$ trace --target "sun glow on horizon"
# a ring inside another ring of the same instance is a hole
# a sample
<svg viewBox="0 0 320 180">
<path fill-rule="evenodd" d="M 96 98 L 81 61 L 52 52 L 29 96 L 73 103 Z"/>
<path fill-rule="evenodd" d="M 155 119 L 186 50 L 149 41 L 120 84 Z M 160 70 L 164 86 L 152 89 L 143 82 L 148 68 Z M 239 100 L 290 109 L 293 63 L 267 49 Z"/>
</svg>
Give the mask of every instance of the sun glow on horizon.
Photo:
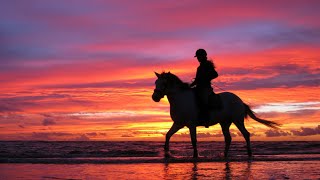
<svg viewBox="0 0 320 180">
<path fill-rule="evenodd" d="M 272 130 L 253 120 L 245 120 L 246 127 L 252 135 L 253 140 L 320 140 L 319 122 L 320 118 L 320 81 L 319 56 L 320 40 L 318 34 L 320 27 L 319 20 L 320 12 L 313 10 L 320 5 L 317 1 L 303 2 L 285 0 L 280 2 L 270 1 L 261 6 L 261 3 L 245 2 L 236 4 L 225 1 L 217 3 L 213 1 L 202 2 L 201 8 L 197 2 L 190 1 L 180 4 L 153 1 L 143 6 L 133 1 L 123 2 L 119 1 L 109 2 L 92 1 L 79 3 L 75 6 L 67 2 L 46 2 L 30 0 L 25 5 L 14 1 L 3 2 L 0 13 L 2 18 L 0 27 L 2 47 L 0 54 L 0 140 L 104 140 L 108 141 L 163 140 L 172 123 L 170 116 L 170 105 L 166 95 L 158 104 L 151 99 L 156 78 L 154 72 L 171 72 L 189 84 L 195 76 L 199 64 L 194 55 L 195 51 L 200 48 L 206 49 L 209 57 L 215 64 L 219 77 L 213 81 L 214 92 L 228 91 L 237 95 L 256 112 L 258 117 L 284 124 L 279 130 Z M 199 140 L 224 140 L 220 125 L 207 128 L 198 127 Z M 174 141 L 191 139 L 187 128 L 183 128 L 173 137 Z M 236 127 L 232 124 L 231 129 L 233 140 L 243 140 Z"/>
<path fill-rule="evenodd" d="M 283 112 L 281 113 L 290 112 L 288 113 L 292 112 L 308 110 L 320 110 L 320 102 L 317 101 L 313 102 L 294 102 L 272 103 L 268 103 L 255 108 L 255 111 L 259 113 L 260 112 Z"/>
</svg>

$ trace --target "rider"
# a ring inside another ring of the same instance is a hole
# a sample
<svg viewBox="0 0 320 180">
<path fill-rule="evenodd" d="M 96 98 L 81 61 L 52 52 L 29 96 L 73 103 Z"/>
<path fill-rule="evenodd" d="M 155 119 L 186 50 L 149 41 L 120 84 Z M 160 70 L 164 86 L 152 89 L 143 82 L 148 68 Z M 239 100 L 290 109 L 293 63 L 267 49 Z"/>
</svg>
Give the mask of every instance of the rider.
<svg viewBox="0 0 320 180">
<path fill-rule="evenodd" d="M 190 84 L 190 87 L 195 87 L 198 101 L 199 101 L 200 111 L 200 119 L 203 121 L 208 118 L 209 114 L 209 100 L 208 98 L 213 89 L 212 90 L 211 84 L 211 80 L 217 78 L 218 74 L 215 69 L 213 62 L 207 59 L 207 54 L 205 50 L 203 49 L 198 49 L 194 57 L 198 57 L 197 58 L 200 64 L 198 68 L 197 69 L 195 80 Z"/>
</svg>

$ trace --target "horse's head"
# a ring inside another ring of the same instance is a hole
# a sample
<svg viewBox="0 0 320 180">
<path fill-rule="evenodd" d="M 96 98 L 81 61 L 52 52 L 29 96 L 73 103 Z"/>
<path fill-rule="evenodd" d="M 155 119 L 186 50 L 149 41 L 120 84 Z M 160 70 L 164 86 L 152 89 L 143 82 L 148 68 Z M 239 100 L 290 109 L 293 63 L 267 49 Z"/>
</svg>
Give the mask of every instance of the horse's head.
<svg viewBox="0 0 320 180">
<path fill-rule="evenodd" d="M 155 82 L 155 87 L 154 92 L 152 96 L 152 99 L 156 102 L 158 102 L 166 95 L 167 91 L 168 81 L 166 77 L 166 73 L 164 73 L 160 74 L 155 72 L 156 75 L 158 79 Z"/>
<path fill-rule="evenodd" d="M 155 86 L 154 92 L 152 96 L 152 98 L 155 102 L 159 102 L 164 96 L 170 94 L 174 94 L 178 92 L 180 90 L 190 89 L 189 84 L 182 81 L 175 75 L 169 72 L 166 73 L 164 72 L 160 74 L 155 72 L 155 73 L 158 78 L 155 82 Z"/>
</svg>

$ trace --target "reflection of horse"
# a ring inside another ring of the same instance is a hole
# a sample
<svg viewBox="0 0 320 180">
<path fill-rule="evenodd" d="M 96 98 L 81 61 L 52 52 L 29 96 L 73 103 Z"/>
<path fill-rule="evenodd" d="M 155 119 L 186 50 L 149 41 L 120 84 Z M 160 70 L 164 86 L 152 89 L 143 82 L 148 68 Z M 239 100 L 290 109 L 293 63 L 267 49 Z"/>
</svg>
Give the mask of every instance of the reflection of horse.
<svg viewBox="0 0 320 180">
<path fill-rule="evenodd" d="M 199 163 L 195 161 L 192 163 L 164 163 L 163 175 L 163 179 L 176 179 L 179 177 L 178 179 L 194 179 L 192 180 L 202 179 L 205 177 L 210 177 L 210 179 L 257 179 L 255 176 L 259 177 L 259 171 L 262 171 L 259 168 L 251 169 L 251 165 L 252 165 L 251 161 L 243 162 L 229 162 L 203 163 Z"/>
<path fill-rule="evenodd" d="M 189 127 L 194 152 L 193 156 L 198 158 L 196 132 L 196 126 L 202 125 L 204 124 L 197 124 L 198 109 L 197 108 L 195 96 L 191 88 L 189 88 L 188 84 L 183 82 L 176 76 L 170 72 L 166 73 L 161 74 L 155 73 L 158 78 L 155 82 L 156 87 L 152 96 L 152 98 L 155 102 L 159 102 L 166 94 L 170 104 L 170 115 L 174 123 L 166 135 L 165 147 L 164 147 L 166 156 L 169 156 L 169 141 L 172 135 L 185 126 Z M 212 110 L 210 113 L 209 125 L 214 125 L 218 123 L 220 124 L 225 140 L 225 148 L 224 155 L 227 157 L 231 141 L 231 136 L 229 130 L 230 125 L 234 123 L 243 135 L 246 141 L 248 156 L 251 157 L 252 155 L 250 143 L 250 133 L 246 129 L 244 125 L 244 119 L 249 115 L 253 119 L 271 128 L 277 128 L 278 124 L 274 122 L 261 119 L 255 116 L 255 115 L 248 105 L 242 102 L 240 98 L 234 94 L 229 92 L 225 92 L 218 94 L 221 98 L 223 105 L 223 110 Z"/>
</svg>

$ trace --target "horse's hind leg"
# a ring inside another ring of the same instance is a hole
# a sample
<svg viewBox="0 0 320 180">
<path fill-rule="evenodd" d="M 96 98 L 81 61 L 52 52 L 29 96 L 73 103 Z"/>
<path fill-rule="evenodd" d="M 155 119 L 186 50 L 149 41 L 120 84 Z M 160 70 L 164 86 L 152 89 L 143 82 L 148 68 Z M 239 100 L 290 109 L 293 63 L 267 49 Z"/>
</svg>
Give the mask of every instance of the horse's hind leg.
<svg viewBox="0 0 320 180">
<path fill-rule="evenodd" d="M 246 129 L 244 125 L 244 122 L 242 121 L 238 121 L 234 122 L 237 127 L 243 135 L 246 141 L 247 147 L 248 156 L 251 157 L 252 155 L 251 147 L 250 138 L 250 134 Z"/>
<path fill-rule="evenodd" d="M 232 139 L 230 133 L 229 128 L 231 124 L 232 123 L 225 122 L 224 122 L 220 123 L 220 124 L 222 128 L 222 130 L 225 140 L 225 147 L 224 156 L 226 157 L 228 156 L 228 152 L 230 147 L 231 141 Z"/>
</svg>

